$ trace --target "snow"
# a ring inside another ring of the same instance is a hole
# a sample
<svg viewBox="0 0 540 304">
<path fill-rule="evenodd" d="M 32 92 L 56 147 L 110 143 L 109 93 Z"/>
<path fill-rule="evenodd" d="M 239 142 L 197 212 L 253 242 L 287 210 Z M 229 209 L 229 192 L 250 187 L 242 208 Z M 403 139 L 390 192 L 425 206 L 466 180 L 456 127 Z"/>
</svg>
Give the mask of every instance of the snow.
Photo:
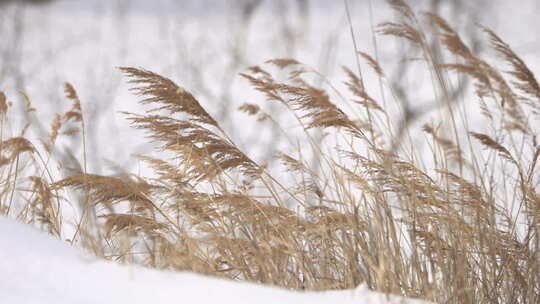
<svg viewBox="0 0 540 304">
<path fill-rule="evenodd" d="M 124 265 L 97 259 L 86 254 L 82 251 L 33 228 L 4 217 L 0 217 L 0 303 L 38 304 L 111 303 L 119 304 L 154 303 L 160 304 L 189 302 L 194 303 L 296 303 L 370 303 L 374 304 L 387 303 L 427 303 L 419 300 L 407 300 L 400 297 L 373 292 L 363 285 L 354 290 L 343 291 L 302 293 L 247 283 L 234 282 L 188 273 L 178 273 L 148 269 L 131 265 Z"/>
</svg>

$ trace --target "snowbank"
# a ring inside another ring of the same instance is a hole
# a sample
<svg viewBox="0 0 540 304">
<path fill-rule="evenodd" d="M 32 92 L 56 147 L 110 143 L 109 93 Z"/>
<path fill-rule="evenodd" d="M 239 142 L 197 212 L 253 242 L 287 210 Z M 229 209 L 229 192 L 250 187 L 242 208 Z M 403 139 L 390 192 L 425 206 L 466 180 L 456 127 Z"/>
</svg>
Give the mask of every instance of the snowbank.
<svg viewBox="0 0 540 304">
<path fill-rule="evenodd" d="M 347 291 L 316 293 L 301 293 L 252 284 L 227 281 L 188 273 L 174 273 L 118 264 L 93 258 L 81 251 L 32 228 L 4 217 L 0 217 L 0 303 L 35 303 L 44 304 L 103 303 L 128 304 L 145 303 L 229 303 L 299 303 L 426 303 L 421 301 L 405 299 L 373 292 L 362 286 L 353 291 Z"/>
</svg>

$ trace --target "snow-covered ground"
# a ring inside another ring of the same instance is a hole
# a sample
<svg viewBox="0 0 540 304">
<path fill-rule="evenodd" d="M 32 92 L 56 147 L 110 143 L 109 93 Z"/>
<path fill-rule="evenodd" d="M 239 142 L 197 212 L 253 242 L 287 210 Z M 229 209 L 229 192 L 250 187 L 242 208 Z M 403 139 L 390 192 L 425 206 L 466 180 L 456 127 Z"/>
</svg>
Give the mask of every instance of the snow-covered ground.
<svg viewBox="0 0 540 304">
<path fill-rule="evenodd" d="M 237 304 L 246 303 L 311 303 L 361 303 L 365 304 L 400 303 L 426 303 L 418 300 L 409 300 L 370 291 L 362 285 L 355 290 L 314 293 L 300 293 L 247 283 L 232 282 L 188 273 L 177 273 L 153 270 L 131 265 L 121 265 L 91 257 L 81 251 L 32 228 L 4 217 L 0 217 L 0 304 L 84 304 L 113 303 L 118 304 L 157 303 L 161 304 L 174 303 L 218 303 L 222 304 L 231 303 Z"/>
</svg>

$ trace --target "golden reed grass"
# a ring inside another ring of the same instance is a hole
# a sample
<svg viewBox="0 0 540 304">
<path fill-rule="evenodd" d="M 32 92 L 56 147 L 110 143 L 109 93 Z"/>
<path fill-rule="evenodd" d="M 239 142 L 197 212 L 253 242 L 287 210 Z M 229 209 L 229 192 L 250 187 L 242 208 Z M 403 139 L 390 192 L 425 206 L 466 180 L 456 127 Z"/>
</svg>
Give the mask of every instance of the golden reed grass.
<svg viewBox="0 0 540 304">
<path fill-rule="evenodd" d="M 381 23 L 377 33 L 403 39 L 415 47 L 432 79 L 437 101 L 445 107 L 451 119 L 445 123 L 454 132 L 443 132 L 439 123 L 424 124 L 423 130 L 433 154 L 420 161 L 396 146 L 389 112 L 369 94 L 363 77 L 345 68 L 346 86 L 361 114 L 358 118 L 341 109 L 327 91 L 310 85 L 304 76 L 315 72 L 293 59 L 274 59 L 266 63 L 289 74 L 287 81 L 278 81 L 263 66 L 251 67 L 242 76 L 270 102 L 282 104 L 297 120 L 312 150 L 321 154 L 321 170 L 316 171 L 299 155 L 279 154 L 281 172 L 277 176 L 243 152 L 190 92 L 164 77 L 143 69 L 121 68 L 142 103 L 151 108 L 144 114 L 126 113 L 133 127 L 142 130 L 161 153 L 161 157 L 138 156 L 154 173 L 148 177 L 129 174 L 102 176 L 87 172 L 85 156 L 93 148 L 85 147 L 79 170 L 64 177 L 52 169 L 55 158 L 54 147 L 58 136 L 85 136 L 84 113 L 75 89 L 66 83 L 66 97 L 74 103 L 71 109 L 54 117 L 49 137 L 36 144 L 27 139 L 25 127 L 18 135 L 5 138 L 10 105 L 5 95 L 0 93 L 0 213 L 34 225 L 105 258 L 163 269 L 185 270 L 237 280 L 257 282 L 298 290 L 349 289 L 363 282 L 375 290 L 446 303 L 540 303 L 540 197 L 536 186 L 539 180 L 536 167 L 540 153 L 535 122 L 540 112 L 540 87 L 534 75 L 505 42 L 489 29 L 483 28 L 492 48 L 509 68 L 505 73 L 476 55 L 444 19 L 431 13 L 417 15 L 403 0 L 391 0 L 390 4 L 400 16 L 400 22 Z M 460 128 L 452 100 L 449 79 L 454 73 L 474 81 L 474 93 L 489 132 Z M 319 128 L 344 140 L 338 147 L 326 147 L 332 141 L 315 142 L 308 131 Z M 449 64 L 433 53 L 429 40 L 432 34 L 455 60 Z M 365 52 L 359 54 L 385 84 L 386 78 L 382 65 Z M 240 109 L 252 115 L 264 115 L 261 105 L 246 104 Z M 63 216 L 68 205 L 79 209 L 76 220 Z M 434 165 L 431 170 L 420 164 L 429 157 Z M 288 174 L 297 184 L 279 182 Z M 437 29 L 426 33 L 425 23 Z M 392 86 L 385 86 L 392 97 Z"/>
</svg>

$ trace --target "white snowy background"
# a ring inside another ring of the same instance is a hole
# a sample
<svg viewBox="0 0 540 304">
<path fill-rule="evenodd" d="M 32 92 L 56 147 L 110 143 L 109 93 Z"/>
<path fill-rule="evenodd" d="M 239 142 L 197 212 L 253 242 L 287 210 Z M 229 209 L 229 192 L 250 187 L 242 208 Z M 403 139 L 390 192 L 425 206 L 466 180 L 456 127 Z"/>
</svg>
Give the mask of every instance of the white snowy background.
<svg viewBox="0 0 540 304">
<path fill-rule="evenodd" d="M 180 1 L 164 0 L 149 1 L 139 0 L 55 0 L 46 5 L 20 5 L 21 1 L 12 1 L 0 8 L 0 31 L 3 42 L 0 46 L 0 89 L 21 109 L 25 103 L 17 91 L 24 91 L 32 101 L 41 119 L 33 122 L 47 130 L 53 113 L 61 112 L 69 106 L 62 90 L 62 84 L 67 81 L 76 88 L 81 99 L 86 120 L 92 122 L 88 135 L 89 144 L 96 148 L 89 157 L 91 172 L 106 173 L 105 159 L 114 161 L 127 170 L 137 168 L 130 155 L 152 151 L 143 137 L 129 127 L 120 111 L 137 111 L 136 97 L 129 93 L 126 81 L 116 67 L 123 66 L 141 67 L 170 78 L 193 93 L 210 114 L 216 118 L 237 144 L 256 161 L 266 162 L 282 140 L 268 128 L 261 134 L 261 128 L 243 128 L 246 124 L 255 126 L 254 119 L 236 110 L 239 105 L 247 102 L 259 104 L 269 113 L 279 115 L 279 107 L 269 104 L 237 74 L 254 65 L 260 65 L 272 58 L 293 58 L 318 70 L 344 92 L 342 65 L 356 71 L 353 45 L 343 1 L 310 0 L 307 11 L 295 3 L 303 1 L 265 0 L 248 16 L 244 9 L 254 0 L 184 0 Z M 414 0 L 409 2 L 417 12 L 433 10 L 433 3 L 438 3 L 437 12 L 449 21 L 472 47 L 474 38 L 481 44 L 479 51 L 486 57 L 492 56 L 477 24 L 490 28 L 509 44 L 534 72 L 540 70 L 537 52 L 540 42 L 533 30 L 538 24 L 539 2 L 535 0 L 511 1 L 500 0 L 454 1 Z M 375 57 L 372 31 L 380 23 L 393 20 L 393 14 L 386 1 L 349 1 L 350 11 L 358 49 Z M 420 107 L 432 86 L 428 75 L 399 75 L 400 54 L 409 51 L 403 44 L 396 43 L 396 38 L 379 37 L 377 55 L 381 65 L 390 79 L 397 78 L 418 94 L 407 97 Z M 364 65 L 366 86 L 373 97 L 380 100 L 377 78 Z M 115 138 L 115 145 L 108 145 L 104 135 Z M 284 121 L 284 128 L 298 128 Z"/>
</svg>

